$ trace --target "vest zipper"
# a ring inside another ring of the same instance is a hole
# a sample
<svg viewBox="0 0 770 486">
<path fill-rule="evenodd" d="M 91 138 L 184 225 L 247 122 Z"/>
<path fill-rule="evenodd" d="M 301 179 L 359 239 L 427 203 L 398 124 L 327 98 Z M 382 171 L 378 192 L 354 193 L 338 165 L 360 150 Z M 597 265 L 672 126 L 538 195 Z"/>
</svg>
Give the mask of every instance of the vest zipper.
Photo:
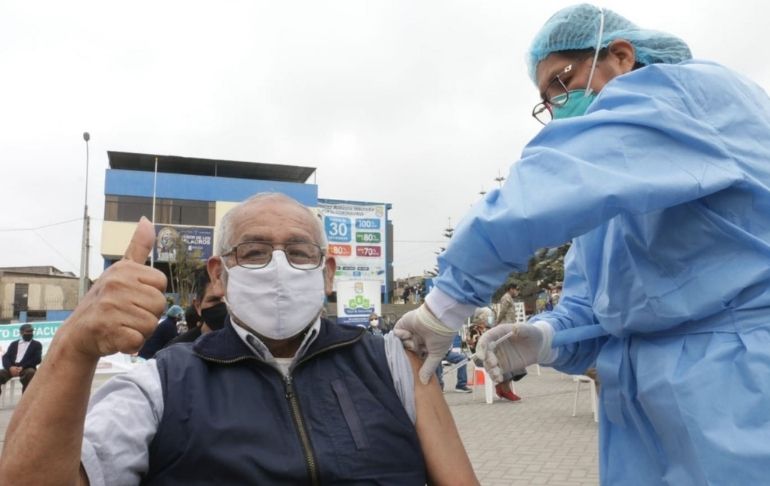
<svg viewBox="0 0 770 486">
<path fill-rule="evenodd" d="M 286 398 L 289 403 L 291 414 L 301 442 L 305 458 L 309 476 L 313 485 L 319 485 L 320 483 L 318 476 L 318 472 L 311 444 L 304 423 L 300 409 L 298 400 L 294 391 L 291 375 L 284 377 L 286 393 Z"/>
<path fill-rule="evenodd" d="M 286 398 L 288 402 L 293 421 L 298 432 L 305 458 L 309 476 L 313 485 L 320 485 L 315 457 L 304 422 L 297 397 L 294 391 L 292 377 L 290 375 L 283 378 L 286 392 Z M 305 356 L 295 364 L 294 369 L 318 355 L 337 348 L 347 346 L 359 340 L 363 337 L 363 332 L 353 339 L 320 349 L 310 355 Z M 221 364 L 232 364 L 241 361 L 253 359 L 258 362 L 264 362 L 253 356 L 243 356 L 228 360 L 223 360 L 202 355 L 194 351 L 195 355 L 202 359 Z"/>
</svg>

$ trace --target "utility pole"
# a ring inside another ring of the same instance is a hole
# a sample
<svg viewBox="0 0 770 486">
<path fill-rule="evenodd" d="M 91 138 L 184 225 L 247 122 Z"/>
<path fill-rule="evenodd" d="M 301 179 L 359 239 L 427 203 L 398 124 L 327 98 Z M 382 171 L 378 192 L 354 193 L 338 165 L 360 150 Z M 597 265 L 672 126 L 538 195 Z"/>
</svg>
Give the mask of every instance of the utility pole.
<svg viewBox="0 0 770 486">
<path fill-rule="evenodd" d="M 84 206 L 83 227 L 81 251 L 80 277 L 79 288 L 79 302 L 84 297 L 88 290 L 89 286 L 89 263 L 90 245 L 89 241 L 90 231 L 90 219 L 88 215 L 88 207 L 87 203 L 88 197 L 89 154 L 89 147 L 88 143 L 90 139 L 90 134 L 84 131 L 83 138 L 86 144 L 86 172 L 85 187 Z"/>
<path fill-rule="evenodd" d="M 158 157 L 155 155 L 154 162 L 153 190 L 152 207 L 152 223 L 154 228 L 155 223 L 156 211 L 156 200 L 157 184 L 158 162 Z M 155 251 L 154 250 L 150 252 L 150 266 L 154 268 L 154 255 Z"/>
</svg>

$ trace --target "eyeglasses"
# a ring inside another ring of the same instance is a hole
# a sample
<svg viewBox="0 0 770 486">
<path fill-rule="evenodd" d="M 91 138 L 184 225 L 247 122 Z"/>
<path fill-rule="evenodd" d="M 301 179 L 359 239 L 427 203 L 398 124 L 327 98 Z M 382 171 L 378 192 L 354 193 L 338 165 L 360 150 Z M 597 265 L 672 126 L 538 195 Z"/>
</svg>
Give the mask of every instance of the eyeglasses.
<svg viewBox="0 0 770 486">
<path fill-rule="evenodd" d="M 547 125 L 553 118 L 552 106 L 560 107 L 565 105 L 569 98 L 569 90 L 560 77 L 571 72 L 577 62 L 566 66 L 559 74 L 555 75 L 548 85 L 545 91 L 545 100 L 536 104 L 532 111 L 532 116 L 543 125 Z M 586 59 L 582 59 L 580 62 Z"/>
<path fill-rule="evenodd" d="M 221 255 L 224 256 L 234 255 L 237 265 L 250 269 L 258 269 L 263 268 L 271 262 L 273 253 L 276 249 L 272 244 L 264 242 L 249 241 L 240 243 Z M 277 249 L 285 253 L 288 263 L 294 268 L 301 270 L 312 270 L 318 268 L 323 262 L 324 253 L 320 246 L 312 243 L 288 243 Z"/>
<path fill-rule="evenodd" d="M 543 125 L 547 125 L 553 118 L 553 107 L 562 107 L 569 101 L 569 91 L 565 82 L 560 78 L 570 73 L 581 63 L 592 58 L 597 58 L 604 52 L 604 48 L 597 52 L 594 51 L 568 65 L 550 81 L 544 92 L 545 100 L 536 104 L 532 111 L 532 116 Z M 589 87 L 593 72 L 593 68 L 588 81 Z"/>
</svg>

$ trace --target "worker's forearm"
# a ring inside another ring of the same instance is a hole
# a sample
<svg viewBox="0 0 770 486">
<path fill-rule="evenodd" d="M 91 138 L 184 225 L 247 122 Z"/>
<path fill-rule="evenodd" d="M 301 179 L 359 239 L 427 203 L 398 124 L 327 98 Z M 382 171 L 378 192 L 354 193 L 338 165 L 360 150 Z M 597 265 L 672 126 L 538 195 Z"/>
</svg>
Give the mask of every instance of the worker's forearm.
<svg viewBox="0 0 770 486">
<path fill-rule="evenodd" d="M 18 404 L 7 429 L 2 455 L 0 459 L 0 484 L 70 485 L 78 483 L 81 446 L 85 416 L 97 359 L 78 354 L 67 340 L 66 324 L 58 333 L 47 354 L 46 361 L 39 369 Z"/>
</svg>

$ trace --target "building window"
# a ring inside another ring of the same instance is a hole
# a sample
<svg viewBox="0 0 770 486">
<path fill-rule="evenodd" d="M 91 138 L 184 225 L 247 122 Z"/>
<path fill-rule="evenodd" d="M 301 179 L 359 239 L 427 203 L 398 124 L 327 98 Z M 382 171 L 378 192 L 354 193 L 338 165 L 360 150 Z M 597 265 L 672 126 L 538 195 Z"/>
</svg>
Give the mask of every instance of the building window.
<svg viewBox="0 0 770 486">
<path fill-rule="evenodd" d="M 215 203 L 213 202 L 172 199 L 156 198 L 155 203 L 155 224 L 168 224 L 202 226 L 215 226 Z M 136 222 L 143 216 L 152 219 L 152 198 L 129 196 L 111 196 L 107 195 L 105 203 L 105 221 L 119 221 Z"/>
<path fill-rule="evenodd" d="M 28 310 L 28 304 L 29 284 L 23 283 L 16 283 L 14 286 L 13 318 L 14 319 L 18 319 L 20 315 L 20 312 Z"/>
</svg>

